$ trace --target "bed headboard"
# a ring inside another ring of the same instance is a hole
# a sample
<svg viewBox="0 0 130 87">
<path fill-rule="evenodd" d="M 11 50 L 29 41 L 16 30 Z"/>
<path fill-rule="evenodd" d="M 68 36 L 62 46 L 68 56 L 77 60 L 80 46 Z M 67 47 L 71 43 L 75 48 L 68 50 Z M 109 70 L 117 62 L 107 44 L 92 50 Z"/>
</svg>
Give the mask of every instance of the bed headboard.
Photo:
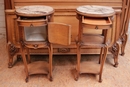
<svg viewBox="0 0 130 87">
<path fill-rule="evenodd" d="M 15 8 L 15 6 L 19 6 L 32 5 L 47 5 L 51 6 L 56 9 L 59 9 L 60 6 L 60 9 L 73 9 L 81 5 L 100 5 L 107 6 L 111 6 L 115 8 L 121 8 L 122 6 L 122 0 L 5 0 L 5 4 L 6 6 L 4 7 L 8 8 L 12 8 L 11 9 Z"/>
</svg>

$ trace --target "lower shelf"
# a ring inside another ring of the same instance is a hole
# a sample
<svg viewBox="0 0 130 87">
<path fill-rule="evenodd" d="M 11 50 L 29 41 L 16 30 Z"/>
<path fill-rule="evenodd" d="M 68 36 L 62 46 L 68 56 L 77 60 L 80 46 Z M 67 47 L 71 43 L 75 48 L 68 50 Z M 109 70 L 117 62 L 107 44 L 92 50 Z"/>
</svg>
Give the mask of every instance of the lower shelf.
<svg viewBox="0 0 130 87">
<path fill-rule="evenodd" d="M 81 62 L 80 65 L 80 72 L 81 74 L 84 73 L 97 74 L 101 73 L 100 72 L 100 64 L 93 62 L 83 61 L 85 62 Z"/>
<path fill-rule="evenodd" d="M 36 74 L 48 74 L 49 72 L 49 64 L 47 62 L 43 61 L 35 61 L 37 62 L 33 62 L 29 64 L 28 63 L 28 67 L 29 75 Z"/>
</svg>

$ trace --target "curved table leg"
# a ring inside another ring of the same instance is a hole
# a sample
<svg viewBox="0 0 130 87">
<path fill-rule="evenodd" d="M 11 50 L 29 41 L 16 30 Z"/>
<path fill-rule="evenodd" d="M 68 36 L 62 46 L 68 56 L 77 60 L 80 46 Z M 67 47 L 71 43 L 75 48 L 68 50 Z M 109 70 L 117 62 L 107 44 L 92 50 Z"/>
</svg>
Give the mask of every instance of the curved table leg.
<svg viewBox="0 0 130 87">
<path fill-rule="evenodd" d="M 7 45 L 8 54 L 9 58 L 8 67 L 9 68 L 13 67 L 14 61 L 13 60 L 15 56 L 16 58 L 16 53 L 18 52 L 18 48 L 15 47 L 12 43 L 8 42 Z"/>
<path fill-rule="evenodd" d="M 121 55 L 124 56 L 125 52 L 125 48 L 128 38 L 128 34 L 124 34 L 126 35 L 123 35 L 122 40 L 121 51 Z"/>
</svg>

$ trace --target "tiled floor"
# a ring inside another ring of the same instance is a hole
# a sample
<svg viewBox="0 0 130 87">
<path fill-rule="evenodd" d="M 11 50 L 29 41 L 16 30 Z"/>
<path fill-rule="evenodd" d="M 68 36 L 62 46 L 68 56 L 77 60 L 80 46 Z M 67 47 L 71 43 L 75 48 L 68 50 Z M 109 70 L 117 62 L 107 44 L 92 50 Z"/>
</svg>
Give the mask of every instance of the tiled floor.
<svg viewBox="0 0 130 87">
<path fill-rule="evenodd" d="M 98 82 L 98 76 L 85 74 L 80 76 L 79 80 L 75 82 L 72 72 L 75 67 L 76 61 L 76 57 L 75 55 L 71 56 L 54 56 L 53 60 L 53 64 L 55 67 L 53 73 L 54 80 L 51 82 L 48 80 L 46 76 L 42 75 L 38 75 L 30 77 L 28 83 L 25 82 L 25 76 L 23 63 L 21 60 L 17 61 L 17 62 L 13 68 L 7 68 L 8 58 L 5 45 L 5 38 L 0 38 L 0 51 L 1 49 L 0 56 L 0 87 L 130 87 L 130 57 L 129 51 L 130 53 L 130 42 L 127 43 L 126 52 L 127 53 L 123 56 L 119 56 L 119 64 L 118 68 L 112 67 L 113 61 L 112 55 L 108 55 L 107 58 L 104 69 L 103 76 L 103 82 L 101 83 Z M 98 56 L 96 55 L 84 55 L 82 59 L 85 60 L 91 60 L 95 61 L 98 60 Z M 39 59 L 43 57 L 45 60 L 47 56 L 39 56 L 38 55 Z M 36 59 L 34 58 L 38 56 L 33 56 L 33 59 Z M 92 57 L 94 58 L 91 58 Z"/>
</svg>

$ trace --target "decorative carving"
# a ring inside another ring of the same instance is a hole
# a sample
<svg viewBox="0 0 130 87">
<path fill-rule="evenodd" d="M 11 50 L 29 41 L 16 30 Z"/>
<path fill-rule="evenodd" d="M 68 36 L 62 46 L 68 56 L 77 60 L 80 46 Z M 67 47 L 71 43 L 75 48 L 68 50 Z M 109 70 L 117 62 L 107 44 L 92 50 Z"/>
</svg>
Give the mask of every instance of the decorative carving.
<svg viewBox="0 0 130 87">
<path fill-rule="evenodd" d="M 30 27 L 33 27 L 33 24 L 30 24 Z"/>
<path fill-rule="evenodd" d="M 58 52 L 62 53 L 66 53 L 71 51 L 70 50 L 69 48 L 60 48 L 59 47 Z"/>
<path fill-rule="evenodd" d="M 26 45 L 21 39 L 20 42 L 23 47 L 24 46 Z"/>
<path fill-rule="evenodd" d="M 8 49 L 9 61 L 8 66 L 10 69 L 13 65 L 13 58 L 15 54 L 19 51 L 18 48 L 14 47 L 16 46 L 10 42 L 9 41 L 7 45 Z"/>
<path fill-rule="evenodd" d="M 108 50 L 113 54 L 114 58 L 114 63 L 115 63 L 114 67 L 117 67 L 118 65 L 118 61 L 119 49 L 119 41 L 118 41 L 112 46 L 113 47 Z"/>
<path fill-rule="evenodd" d="M 38 45 L 37 44 L 33 45 L 35 50 L 36 49 L 38 48 Z"/>
<path fill-rule="evenodd" d="M 98 26 L 96 26 L 95 29 L 98 29 Z"/>
<path fill-rule="evenodd" d="M 8 45 L 8 49 L 10 56 L 14 56 L 18 51 L 18 48 L 15 47 L 15 45 L 9 42 Z"/>
</svg>

